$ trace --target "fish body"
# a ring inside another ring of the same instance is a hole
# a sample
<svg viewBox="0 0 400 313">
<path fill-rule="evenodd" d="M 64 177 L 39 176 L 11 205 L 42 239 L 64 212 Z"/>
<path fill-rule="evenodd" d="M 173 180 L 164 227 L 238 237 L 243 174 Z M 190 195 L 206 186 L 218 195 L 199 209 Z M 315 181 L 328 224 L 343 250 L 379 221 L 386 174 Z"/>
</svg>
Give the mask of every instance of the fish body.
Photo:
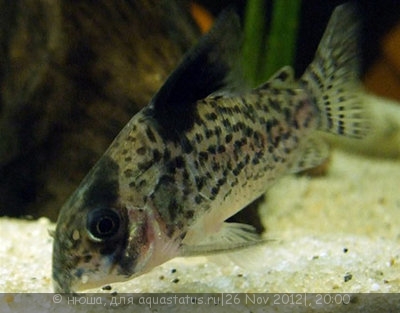
<svg viewBox="0 0 400 313">
<path fill-rule="evenodd" d="M 357 77 L 358 65 L 357 38 L 358 24 L 352 8 L 347 4 L 335 10 L 316 54 L 316 58 L 297 82 L 290 68 L 284 67 L 264 84 L 250 91 L 244 90 L 234 76 L 237 53 L 240 49 L 240 26 L 236 14 L 227 12 L 188 55 L 146 107 L 132 118 L 61 210 L 55 232 L 53 256 L 53 275 L 55 290 L 66 292 L 95 287 L 112 282 L 126 280 L 146 272 L 173 257 L 229 250 L 252 244 L 258 240 L 249 225 L 229 224 L 224 221 L 263 194 L 271 184 L 284 175 L 317 165 L 327 156 L 327 147 L 318 135 L 319 130 L 351 137 L 362 137 L 368 128 L 358 96 L 359 88 Z"/>
</svg>

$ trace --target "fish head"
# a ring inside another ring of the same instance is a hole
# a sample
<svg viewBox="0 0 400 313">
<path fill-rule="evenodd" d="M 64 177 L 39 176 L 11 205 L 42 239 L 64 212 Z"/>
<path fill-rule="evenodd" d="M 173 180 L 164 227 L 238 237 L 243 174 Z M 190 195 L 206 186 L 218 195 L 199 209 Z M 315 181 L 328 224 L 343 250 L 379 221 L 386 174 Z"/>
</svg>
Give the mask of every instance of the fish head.
<svg viewBox="0 0 400 313">
<path fill-rule="evenodd" d="M 101 207 L 89 210 L 81 211 L 67 217 L 58 224 L 55 233 L 53 251 L 53 273 L 54 287 L 57 292 L 72 292 L 82 288 L 87 289 L 116 280 L 121 280 L 125 275 L 129 275 L 133 270 L 134 257 L 129 263 L 125 261 L 130 258 L 124 257 L 125 253 L 127 237 L 127 217 L 123 210 L 112 207 L 109 208 Z M 124 259 L 125 264 L 121 264 Z"/>
<path fill-rule="evenodd" d="M 160 247 L 166 246 L 162 242 L 165 238 L 164 233 L 159 228 L 159 221 L 154 215 L 154 211 L 147 207 L 145 203 L 138 201 L 134 202 L 135 197 L 128 200 L 121 196 L 119 167 L 115 161 L 108 157 L 104 156 L 102 158 L 63 207 L 60 212 L 54 237 L 53 250 L 53 273 L 54 289 L 58 292 L 72 292 L 79 290 L 95 288 L 108 283 L 124 281 L 141 274 L 163 262 L 162 258 L 154 252 Z"/>
</svg>

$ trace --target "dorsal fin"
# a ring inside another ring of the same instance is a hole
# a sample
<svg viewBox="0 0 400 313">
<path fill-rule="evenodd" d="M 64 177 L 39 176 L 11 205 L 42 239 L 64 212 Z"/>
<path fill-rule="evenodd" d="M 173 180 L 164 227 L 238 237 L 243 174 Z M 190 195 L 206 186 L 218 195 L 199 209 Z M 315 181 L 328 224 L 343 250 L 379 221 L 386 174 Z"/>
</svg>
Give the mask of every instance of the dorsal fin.
<svg viewBox="0 0 400 313">
<path fill-rule="evenodd" d="M 191 128 L 195 119 L 195 106 L 197 101 L 205 98 L 209 95 L 224 90 L 233 91 L 242 84 L 235 81 L 239 75 L 237 72 L 242 40 L 242 34 L 239 17 L 233 10 L 226 10 L 218 19 L 209 33 L 201 38 L 198 44 L 186 55 L 181 63 L 177 68 L 170 76 L 152 100 L 150 104 L 150 111 L 153 117 L 156 121 L 163 129 L 165 135 L 176 136 L 186 130 Z"/>
<path fill-rule="evenodd" d="M 295 81 L 293 68 L 290 66 L 285 66 L 281 68 L 278 71 L 272 75 L 268 81 L 269 82 L 273 85 L 282 85 L 280 84 L 286 85 L 294 83 Z"/>
</svg>

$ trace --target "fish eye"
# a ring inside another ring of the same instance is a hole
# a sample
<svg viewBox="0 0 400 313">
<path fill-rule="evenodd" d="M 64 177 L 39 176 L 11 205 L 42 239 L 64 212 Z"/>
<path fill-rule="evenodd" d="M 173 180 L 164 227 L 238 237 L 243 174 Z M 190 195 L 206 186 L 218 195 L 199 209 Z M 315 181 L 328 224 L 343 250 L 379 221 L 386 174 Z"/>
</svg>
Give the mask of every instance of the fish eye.
<svg viewBox="0 0 400 313">
<path fill-rule="evenodd" d="M 88 214 L 87 219 L 87 229 L 92 237 L 96 240 L 102 241 L 103 240 L 109 239 L 118 233 L 120 226 L 120 216 L 115 210 L 111 209 L 95 209 Z"/>
</svg>

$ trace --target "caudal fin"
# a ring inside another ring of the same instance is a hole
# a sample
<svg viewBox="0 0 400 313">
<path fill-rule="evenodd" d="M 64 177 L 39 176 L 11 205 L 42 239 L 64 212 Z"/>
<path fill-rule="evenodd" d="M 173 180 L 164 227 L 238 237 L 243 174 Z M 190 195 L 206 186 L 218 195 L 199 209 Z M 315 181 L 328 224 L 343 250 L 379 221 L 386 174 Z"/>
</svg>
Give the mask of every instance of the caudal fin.
<svg viewBox="0 0 400 313">
<path fill-rule="evenodd" d="M 335 9 L 329 21 L 328 25 L 320 43 L 314 60 L 309 66 L 301 78 L 301 81 L 309 92 L 320 112 L 320 129 L 332 133 L 355 138 L 362 138 L 368 133 L 369 125 L 365 110 L 362 103 L 362 98 L 360 95 L 362 91 L 361 84 L 358 77 L 360 64 L 359 42 L 360 20 L 354 7 L 349 4 L 344 4 Z"/>
</svg>

